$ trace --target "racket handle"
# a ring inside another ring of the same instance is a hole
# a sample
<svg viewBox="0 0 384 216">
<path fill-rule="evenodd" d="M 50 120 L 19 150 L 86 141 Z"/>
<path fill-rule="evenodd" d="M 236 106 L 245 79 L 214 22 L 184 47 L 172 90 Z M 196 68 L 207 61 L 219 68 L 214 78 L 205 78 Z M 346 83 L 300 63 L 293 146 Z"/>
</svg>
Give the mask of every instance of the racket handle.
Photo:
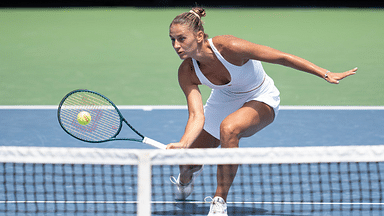
<svg viewBox="0 0 384 216">
<path fill-rule="evenodd" d="M 142 142 L 149 145 L 153 146 L 160 149 L 166 149 L 166 145 L 163 144 L 159 142 L 154 140 L 147 137 L 144 137 L 143 141 Z"/>
</svg>

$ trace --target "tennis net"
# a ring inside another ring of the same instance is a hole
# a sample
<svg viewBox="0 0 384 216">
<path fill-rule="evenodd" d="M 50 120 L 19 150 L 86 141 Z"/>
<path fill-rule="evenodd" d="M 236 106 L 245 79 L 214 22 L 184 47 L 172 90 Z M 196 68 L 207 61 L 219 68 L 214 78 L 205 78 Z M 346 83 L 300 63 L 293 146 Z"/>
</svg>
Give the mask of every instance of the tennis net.
<svg viewBox="0 0 384 216">
<path fill-rule="evenodd" d="M 2 146 L 0 150 L 0 214 L 11 215 L 137 215 L 141 216 L 156 215 L 208 215 L 210 204 L 203 201 L 208 196 L 213 196 L 216 190 L 217 164 L 239 164 L 238 172 L 230 190 L 227 201 L 228 207 L 228 215 L 384 215 L 384 146 L 309 147 L 216 149 L 162 150 L 141 150 L 82 148 L 11 147 Z M 184 201 L 175 201 L 175 187 L 170 181 L 170 176 L 178 177 L 179 165 L 204 164 L 204 169 L 200 177 L 194 182 L 194 192 Z"/>
</svg>

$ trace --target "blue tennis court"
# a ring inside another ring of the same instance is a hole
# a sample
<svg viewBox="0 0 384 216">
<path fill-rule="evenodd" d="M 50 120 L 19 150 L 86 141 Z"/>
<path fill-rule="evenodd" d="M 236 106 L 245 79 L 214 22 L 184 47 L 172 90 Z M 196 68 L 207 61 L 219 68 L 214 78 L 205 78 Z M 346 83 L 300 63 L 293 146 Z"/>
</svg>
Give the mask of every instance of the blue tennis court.
<svg viewBox="0 0 384 216">
<path fill-rule="evenodd" d="M 240 141 L 240 147 L 270 147 L 309 146 L 370 145 L 384 145 L 384 109 L 380 107 L 372 107 L 346 110 L 342 108 L 330 109 L 310 109 L 305 109 L 295 108 L 283 108 L 279 113 L 274 123 L 250 138 L 246 138 Z M 35 146 L 58 147 L 86 147 L 109 148 L 152 148 L 133 142 L 118 141 L 99 144 L 90 144 L 79 141 L 67 135 L 58 124 L 56 109 L 0 109 L 0 146 Z M 187 109 L 153 109 L 149 111 L 142 109 L 121 109 L 123 116 L 139 131 L 149 137 L 164 143 L 176 142 L 181 138 L 188 116 Z M 123 131 L 120 135 L 125 135 Z"/>
<path fill-rule="evenodd" d="M 310 198 L 315 201 L 328 203 L 344 201 L 350 202 L 355 198 L 348 192 L 354 187 L 363 187 L 362 198 L 368 192 L 371 197 L 367 200 L 361 200 L 362 204 L 356 207 L 358 213 L 349 215 L 369 215 L 358 209 L 372 201 L 375 205 L 369 206 L 372 210 L 370 215 L 382 215 L 377 200 L 383 201 L 382 196 L 384 173 L 377 170 L 378 164 L 365 163 L 361 165 L 338 163 L 332 165 L 310 164 L 300 168 L 295 165 L 273 166 L 240 166 L 238 174 L 239 178 L 236 177 L 232 191 L 241 191 L 244 186 L 254 187 L 252 192 L 244 191 L 239 194 L 229 195 L 228 211 L 230 215 L 261 215 L 344 215 L 343 211 L 354 207 L 342 205 L 336 209 L 338 213 L 322 214 L 315 213 L 320 208 L 334 212 L 335 208 L 332 204 L 318 206 L 310 205 L 295 206 L 294 200 L 298 195 L 302 199 Z M 46 213 L 29 215 L 61 215 L 55 211 L 66 208 L 74 215 L 97 215 L 104 215 L 110 208 L 115 210 L 115 215 L 124 215 L 118 212 L 133 213 L 137 207 L 135 186 L 138 180 L 132 173 L 136 175 L 137 169 L 129 166 L 111 166 L 107 165 L 87 166 L 54 165 L 33 167 L 25 164 L 27 173 L 16 175 L 12 178 L 28 182 L 33 180 L 37 182 L 21 186 L 9 185 L 16 191 L 31 191 L 45 190 L 49 193 L 41 194 L 34 192 L 35 197 L 29 197 L 24 192 L 17 197 L 0 197 L 0 200 L 22 199 L 61 200 L 70 200 L 64 203 L 54 202 L 50 204 L 36 203 L 31 204 L 23 203 L 18 204 L 19 213 L 9 213 L 6 215 L 22 215 L 24 209 L 33 212 L 41 208 Z M 283 107 L 274 123 L 254 136 L 240 141 L 241 148 L 256 147 L 272 147 L 361 146 L 382 145 L 384 138 L 383 128 L 384 116 L 384 109 L 380 107 L 334 108 Z M 151 149 L 152 147 L 133 142 L 120 141 L 97 144 L 84 143 L 69 136 L 58 125 L 55 108 L 42 109 L 32 108 L 23 109 L 13 108 L 9 109 L 0 109 L 0 146 L 74 147 L 91 148 Z M 152 175 L 154 200 L 152 207 L 152 215 L 207 215 L 210 205 L 203 202 L 206 195 L 214 195 L 215 167 L 206 166 L 202 175 L 196 182 L 195 192 L 187 202 L 175 202 L 172 194 L 173 188 L 169 180 L 170 175 L 178 176 L 178 166 L 154 166 Z M 121 109 L 122 113 L 134 127 L 145 135 L 164 143 L 175 142 L 182 136 L 187 116 L 187 109 L 153 109 L 147 107 L 143 109 Z M 102 180 L 116 188 L 104 191 L 104 195 L 94 199 L 81 195 L 83 190 L 92 193 L 106 189 L 99 188 L 99 182 L 105 174 L 111 174 L 116 178 L 115 180 L 107 178 Z M 298 208 L 299 212 L 315 211 L 313 214 L 273 214 L 269 212 L 272 207 L 277 212 L 281 210 L 289 212 Z M 22 173 L 17 166 L 9 165 L 0 168 L 5 172 Z M 344 185 L 341 180 L 346 177 L 358 180 L 350 185 Z M 33 172 L 38 173 L 50 172 L 54 177 L 47 177 L 41 174 L 31 177 Z M 286 182 L 298 182 L 303 185 L 299 194 L 297 185 L 284 183 Z M 347 191 L 334 196 L 329 194 L 332 190 Z M 271 201 L 261 204 L 252 200 L 268 199 Z M 316 181 L 312 186 L 304 183 L 310 179 Z M 371 180 L 373 184 L 364 186 L 365 179 Z M 156 198 L 159 193 L 167 194 L 161 198 Z M 106 203 L 105 200 L 114 200 L 115 204 Z M 88 175 L 80 174 L 83 170 L 88 170 Z M 295 175 L 287 175 L 285 170 L 289 170 Z M 67 173 L 74 173 L 74 177 L 68 178 Z M 326 180 L 331 180 L 333 185 L 325 184 Z M 0 210 L 4 210 L 4 203 L 0 203 Z M 11 181 L 5 177 L 0 177 L 3 181 Z M 280 191 L 288 191 L 288 195 L 283 195 Z M 17 207 L 8 205 L 9 211 Z M 318 170 L 327 170 L 323 173 L 317 173 Z M 0 190 L 4 194 L 4 183 Z M 58 194 L 54 195 L 52 190 L 57 190 Z M 313 193 L 306 193 L 307 190 L 316 191 Z M 122 135 L 130 131 L 122 130 Z M 201 184 L 212 181 L 212 184 Z M 103 202 L 96 206 L 97 201 Z"/>
</svg>

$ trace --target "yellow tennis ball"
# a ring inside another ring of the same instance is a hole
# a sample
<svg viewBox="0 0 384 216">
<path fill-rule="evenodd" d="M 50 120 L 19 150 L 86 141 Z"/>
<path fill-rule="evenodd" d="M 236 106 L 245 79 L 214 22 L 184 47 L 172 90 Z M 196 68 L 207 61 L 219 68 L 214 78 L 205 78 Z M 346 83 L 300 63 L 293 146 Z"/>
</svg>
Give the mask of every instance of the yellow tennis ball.
<svg viewBox="0 0 384 216">
<path fill-rule="evenodd" d="M 78 120 L 79 124 L 83 125 L 87 125 L 89 124 L 91 120 L 91 116 L 88 112 L 84 111 L 83 111 L 79 113 L 77 117 L 77 122 Z"/>
</svg>

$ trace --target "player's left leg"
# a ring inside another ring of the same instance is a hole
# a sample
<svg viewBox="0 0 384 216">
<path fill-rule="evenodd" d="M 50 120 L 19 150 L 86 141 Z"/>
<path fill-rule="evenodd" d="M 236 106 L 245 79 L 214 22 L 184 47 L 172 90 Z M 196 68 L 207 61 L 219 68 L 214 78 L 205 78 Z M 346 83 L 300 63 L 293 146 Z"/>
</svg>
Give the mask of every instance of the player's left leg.
<svg viewBox="0 0 384 216">
<path fill-rule="evenodd" d="M 239 140 L 243 137 L 248 137 L 253 135 L 273 122 L 275 116 L 274 111 L 271 107 L 264 103 L 257 101 L 251 101 L 246 103 L 238 110 L 226 117 L 222 122 L 220 126 L 220 143 L 222 148 L 237 148 L 239 145 Z M 228 193 L 230 187 L 235 177 L 237 171 L 238 165 L 218 165 L 217 180 L 217 188 L 215 196 L 221 197 L 226 200 Z"/>
<path fill-rule="evenodd" d="M 253 135 L 273 122 L 275 116 L 273 108 L 262 102 L 256 101 L 249 101 L 243 105 L 240 109 L 229 115 L 223 120 L 220 126 L 220 142 L 222 148 L 229 148 L 238 147 L 239 140 L 243 137 L 248 137 Z"/>
</svg>

